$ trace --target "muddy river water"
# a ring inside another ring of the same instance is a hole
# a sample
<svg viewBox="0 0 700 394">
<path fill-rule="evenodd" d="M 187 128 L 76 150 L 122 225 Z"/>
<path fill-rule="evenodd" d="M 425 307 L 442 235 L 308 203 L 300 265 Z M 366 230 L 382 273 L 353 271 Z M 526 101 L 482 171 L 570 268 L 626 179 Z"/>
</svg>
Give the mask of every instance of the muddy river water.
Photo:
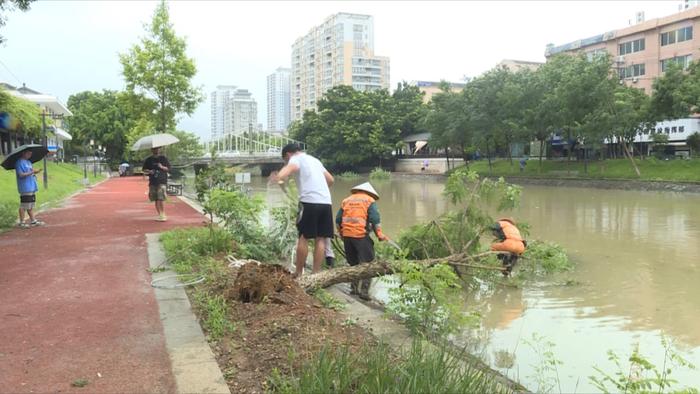
<svg viewBox="0 0 700 394">
<path fill-rule="evenodd" d="M 473 294 L 464 309 L 477 309 L 482 315 L 481 328 L 469 331 L 470 349 L 493 367 L 535 390 L 544 376 L 538 376 L 537 367 L 546 359 L 534 349 L 551 341 L 554 357 L 563 363 L 556 368 L 559 381 L 553 392 L 596 392 L 588 377 L 596 374 L 594 366 L 613 373 L 616 369 L 608 359 L 607 350 L 615 351 L 624 362 L 637 344 L 641 353 L 661 369 L 664 359 L 663 335 L 673 340 L 680 355 L 700 368 L 700 195 L 665 192 L 653 192 L 524 186 L 520 207 L 509 214 L 531 225 L 530 238 L 554 241 L 564 247 L 576 264 L 575 270 L 564 277 L 577 283 L 569 287 L 545 282 L 520 289 L 500 287 L 486 294 Z M 436 217 L 448 208 L 442 194 L 444 177 L 395 177 L 390 181 L 372 182 L 382 198 L 378 202 L 385 233 L 396 237 L 404 227 Z M 700 370 L 674 368 L 671 376 L 687 387 L 700 388 Z M 263 178 L 254 178 L 252 186 L 256 192 L 265 194 L 269 204 L 275 205 L 282 200 L 281 191 L 275 186 L 268 186 Z M 350 187 L 365 180 L 337 180 L 332 189 L 334 210 L 347 194 Z M 373 286 L 374 295 L 381 299 L 386 297 L 384 285 Z M 498 361 L 502 354 L 510 354 L 513 362 Z M 542 338 L 533 341 L 533 333 Z"/>
</svg>

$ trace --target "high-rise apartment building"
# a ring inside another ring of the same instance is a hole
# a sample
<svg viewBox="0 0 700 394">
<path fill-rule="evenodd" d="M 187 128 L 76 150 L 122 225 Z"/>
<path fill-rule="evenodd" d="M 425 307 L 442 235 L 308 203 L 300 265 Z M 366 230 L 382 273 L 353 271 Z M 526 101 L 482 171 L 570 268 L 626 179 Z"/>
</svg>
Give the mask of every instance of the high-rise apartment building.
<svg viewBox="0 0 700 394">
<path fill-rule="evenodd" d="M 229 105 L 230 98 L 237 87 L 230 85 L 220 85 L 210 94 L 211 104 L 211 137 L 214 139 L 221 137 L 226 129 L 226 125 L 231 123 L 225 119 L 227 113 L 226 109 Z"/>
<path fill-rule="evenodd" d="M 650 95 L 653 80 L 662 74 L 670 63 L 677 63 L 686 68 L 693 60 L 700 59 L 700 40 L 694 26 L 700 23 L 700 7 L 692 7 L 672 15 L 642 22 L 628 27 L 558 46 L 548 45 L 544 56 L 548 57 L 561 53 L 584 53 L 590 58 L 607 52 L 613 59 L 613 64 L 621 79 L 629 85 L 644 89 Z M 694 2 L 689 1 L 689 6 Z"/>
<path fill-rule="evenodd" d="M 257 104 L 251 93 L 245 89 L 239 89 L 235 86 L 231 85 L 219 85 L 216 90 L 210 94 L 211 100 L 211 135 L 213 140 L 221 137 L 226 134 L 238 134 L 252 130 L 257 130 Z"/>
<path fill-rule="evenodd" d="M 245 89 L 237 89 L 232 97 L 230 109 L 231 113 L 231 122 L 232 124 L 231 133 L 238 134 L 251 131 L 257 131 L 258 124 L 257 117 L 257 104 L 251 93 Z"/>
<path fill-rule="evenodd" d="M 282 132 L 286 130 L 291 120 L 291 91 L 290 78 L 291 68 L 278 67 L 274 73 L 267 76 L 267 130 L 274 132 Z"/>
<path fill-rule="evenodd" d="M 327 90 L 338 85 L 348 85 L 358 90 L 365 91 L 389 88 L 389 57 L 374 56 L 374 32 L 373 17 L 369 15 L 338 13 L 327 18 L 321 25 L 314 27 L 304 36 L 297 39 L 292 46 L 291 95 L 292 120 L 300 119 L 306 109 L 315 109 L 317 102 Z"/>
</svg>

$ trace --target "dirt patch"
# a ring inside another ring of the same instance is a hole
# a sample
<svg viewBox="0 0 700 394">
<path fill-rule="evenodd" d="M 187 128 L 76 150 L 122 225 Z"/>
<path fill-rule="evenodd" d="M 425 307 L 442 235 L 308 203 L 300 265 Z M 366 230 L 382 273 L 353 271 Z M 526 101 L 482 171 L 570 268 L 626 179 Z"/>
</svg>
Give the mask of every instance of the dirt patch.
<svg viewBox="0 0 700 394">
<path fill-rule="evenodd" d="M 211 345 L 232 393 L 263 393 L 267 386 L 267 379 L 275 368 L 285 375 L 292 368 L 298 368 L 309 360 L 325 346 L 336 348 L 343 345 L 356 349 L 368 341 L 375 343 L 374 337 L 350 321 L 342 314 L 323 307 L 317 299 L 305 293 L 282 266 L 249 263 L 232 273 L 235 277 L 234 284 L 222 291 L 230 306 L 230 319 L 236 326 L 235 332 Z"/>
</svg>

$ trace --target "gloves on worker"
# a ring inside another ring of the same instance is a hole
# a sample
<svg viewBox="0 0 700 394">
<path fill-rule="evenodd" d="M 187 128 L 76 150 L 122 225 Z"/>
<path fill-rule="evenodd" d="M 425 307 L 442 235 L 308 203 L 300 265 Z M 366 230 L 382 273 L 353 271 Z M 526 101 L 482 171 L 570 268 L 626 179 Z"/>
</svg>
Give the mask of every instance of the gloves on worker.
<svg viewBox="0 0 700 394">
<path fill-rule="evenodd" d="M 376 228 L 375 233 L 377 237 L 380 241 L 387 241 L 390 239 L 382 232 L 381 228 Z"/>
</svg>

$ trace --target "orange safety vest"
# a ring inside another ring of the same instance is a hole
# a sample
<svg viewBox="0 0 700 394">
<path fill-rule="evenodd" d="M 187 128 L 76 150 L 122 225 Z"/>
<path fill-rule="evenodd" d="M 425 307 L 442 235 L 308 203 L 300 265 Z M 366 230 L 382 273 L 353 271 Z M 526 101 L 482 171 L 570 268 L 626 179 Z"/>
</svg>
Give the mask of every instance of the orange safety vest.
<svg viewBox="0 0 700 394">
<path fill-rule="evenodd" d="M 525 247 L 520 233 L 516 226 L 510 220 L 499 220 L 498 222 L 504 234 L 506 239 L 499 243 L 495 243 L 491 245 L 491 249 L 495 251 L 507 251 L 519 255 L 525 252 Z"/>
<path fill-rule="evenodd" d="M 368 210 L 371 204 L 375 202 L 374 198 L 364 193 L 355 193 L 344 199 L 341 204 L 341 208 L 343 212 L 340 232 L 343 237 L 358 238 L 363 238 L 367 235 L 368 225 Z"/>
</svg>

